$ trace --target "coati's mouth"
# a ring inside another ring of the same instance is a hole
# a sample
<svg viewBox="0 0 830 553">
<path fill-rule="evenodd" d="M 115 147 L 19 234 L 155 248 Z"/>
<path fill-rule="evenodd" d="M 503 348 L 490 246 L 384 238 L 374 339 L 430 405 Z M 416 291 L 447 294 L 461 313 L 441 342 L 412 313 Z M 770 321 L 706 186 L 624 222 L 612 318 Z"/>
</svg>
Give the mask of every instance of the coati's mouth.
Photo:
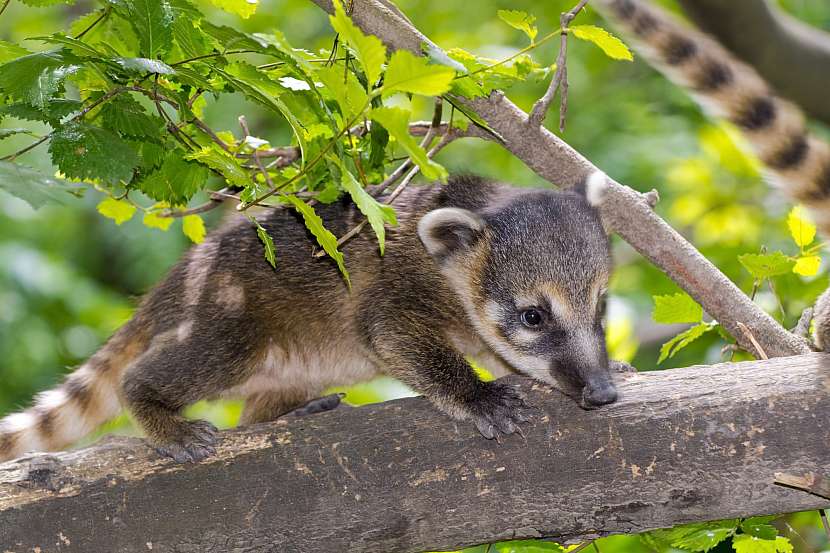
<svg viewBox="0 0 830 553">
<path fill-rule="evenodd" d="M 606 405 L 614 403 L 617 399 L 618 395 L 615 385 L 611 380 L 601 380 L 587 384 L 576 379 L 559 374 L 553 373 L 554 379 L 556 383 L 555 387 L 565 395 L 574 401 L 581 408 L 587 410 L 594 410 Z"/>
</svg>

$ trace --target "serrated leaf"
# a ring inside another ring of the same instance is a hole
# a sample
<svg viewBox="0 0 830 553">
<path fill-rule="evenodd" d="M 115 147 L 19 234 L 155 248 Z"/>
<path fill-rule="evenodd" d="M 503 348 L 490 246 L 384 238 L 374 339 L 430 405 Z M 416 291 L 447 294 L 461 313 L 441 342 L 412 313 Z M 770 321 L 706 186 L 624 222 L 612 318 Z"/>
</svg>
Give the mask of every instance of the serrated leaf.
<svg viewBox="0 0 830 553">
<path fill-rule="evenodd" d="M 152 59 L 137 57 L 129 57 L 115 59 L 115 63 L 128 72 L 140 74 L 146 73 L 171 75 L 175 74 L 175 70 L 170 66 L 161 61 Z"/>
<path fill-rule="evenodd" d="M 44 108 L 55 94 L 61 89 L 66 78 L 80 69 L 79 65 L 69 63 L 61 53 L 52 51 L 31 54 L 15 59 L 0 66 L 0 90 L 10 97 L 20 100 L 39 108 Z"/>
<path fill-rule="evenodd" d="M 763 254 L 743 254 L 738 256 L 738 260 L 751 275 L 757 279 L 760 280 L 789 273 L 795 266 L 795 262 L 793 259 L 779 251 Z"/>
<path fill-rule="evenodd" d="M 0 63 L 4 63 L 11 60 L 31 54 L 32 52 L 16 44 L 4 40 L 0 40 Z"/>
<path fill-rule="evenodd" d="M 494 544 L 492 548 L 496 553 L 563 553 L 566 551 L 561 545 L 551 542 L 536 540 L 513 540 L 511 541 Z M 487 553 L 485 550 L 481 553 Z"/>
<path fill-rule="evenodd" d="M 700 323 L 680 333 L 665 343 L 661 346 L 658 364 L 667 358 L 673 357 L 675 354 L 716 326 L 710 323 Z"/>
<path fill-rule="evenodd" d="M 792 269 L 794 273 L 804 276 L 812 276 L 817 275 L 821 261 L 821 258 L 817 255 L 809 255 L 807 256 L 801 256 L 797 258 Z"/>
<path fill-rule="evenodd" d="M 42 108 L 38 108 L 22 102 L 6 105 L 0 105 L 0 117 L 9 116 L 21 119 L 33 121 L 42 121 L 50 123 L 52 126 L 56 126 L 59 120 L 68 115 L 81 109 L 82 103 L 76 100 L 60 99 L 55 98 L 51 100 L 48 104 Z"/>
<path fill-rule="evenodd" d="M 345 266 L 343 254 L 339 251 L 336 236 L 326 229 L 322 221 L 313 208 L 300 199 L 292 195 L 284 195 L 279 197 L 281 201 L 290 205 L 300 212 L 303 217 L 306 226 L 326 253 L 330 257 L 335 261 L 347 284 L 350 288 L 349 274 Z"/>
<path fill-rule="evenodd" d="M 446 182 L 447 174 L 446 169 L 428 158 L 425 151 L 410 134 L 409 129 L 410 111 L 397 107 L 382 107 L 371 110 L 370 117 L 384 127 L 419 167 L 424 176 L 429 179 L 436 179 Z"/>
<path fill-rule="evenodd" d="M 116 198 L 107 197 L 97 205 L 97 211 L 102 215 L 113 220 L 118 226 L 131 219 L 136 211 L 136 207 L 127 201 L 114 199 Z"/>
<path fill-rule="evenodd" d="M 211 0 L 214 5 L 227 12 L 232 13 L 246 19 L 255 13 L 259 5 L 259 0 Z"/>
<path fill-rule="evenodd" d="M 157 201 L 163 201 L 173 205 L 185 204 L 198 190 L 202 189 L 210 173 L 206 166 L 193 162 L 189 162 L 182 158 L 184 151 L 178 150 L 171 153 L 167 156 L 159 169 L 151 173 L 144 179 L 138 183 L 140 190 Z"/>
<path fill-rule="evenodd" d="M 569 27 L 569 32 L 579 39 L 585 40 L 593 43 L 603 50 L 605 54 L 613 59 L 622 60 L 633 61 L 633 56 L 631 52 L 625 44 L 621 40 L 604 29 L 593 25 L 578 25 Z"/>
<path fill-rule="evenodd" d="M 217 146 L 212 144 L 196 152 L 191 153 L 186 156 L 186 159 L 200 162 L 221 173 L 227 181 L 231 185 L 243 188 L 249 184 L 251 179 L 249 175 L 241 166 L 235 157 L 221 149 Z"/>
<path fill-rule="evenodd" d="M 381 68 L 386 58 L 386 48 L 378 37 L 370 35 L 365 35 L 351 20 L 346 14 L 340 0 L 333 0 L 335 13 L 329 17 L 332 26 L 342 39 L 354 52 L 367 78 L 369 90 L 376 83 L 381 73 Z"/>
<path fill-rule="evenodd" d="M 742 521 L 740 527 L 743 532 L 762 539 L 769 540 L 774 540 L 778 534 L 778 529 L 768 523 L 777 517 L 773 516 L 763 516 L 761 517 L 752 517 Z"/>
<path fill-rule="evenodd" d="M 391 57 L 385 75 L 382 89 L 384 97 L 398 92 L 402 92 L 430 96 L 438 96 L 448 91 L 455 76 L 454 70 L 444 65 L 432 65 L 428 63 L 428 58 L 418 57 L 405 50 L 397 50 Z"/>
<path fill-rule="evenodd" d="M 173 223 L 173 217 L 161 217 L 155 212 L 146 212 L 143 218 L 143 224 L 148 227 L 159 229 L 166 232 Z"/>
<path fill-rule="evenodd" d="M 793 547 L 789 540 L 785 537 L 779 536 L 772 540 L 766 540 L 747 534 L 738 534 L 732 538 L 732 546 L 736 553 L 792 553 Z"/>
<path fill-rule="evenodd" d="M 795 243 L 802 249 L 814 240 L 816 233 L 816 226 L 810 220 L 805 210 L 800 206 L 795 206 L 790 211 L 787 218 L 787 223 L 790 234 Z"/>
<path fill-rule="evenodd" d="M 46 43 L 63 45 L 68 47 L 74 54 L 81 55 L 90 56 L 94 58 L 100 58 L 105 56 L 90 45 L 78 39 L 66 35 L 62 33 L 56 33 L 50 36 L 45 36 L 33 37 L 29 40 L 38 40 Z"/>
<path fill-rule="evenodd" d="M 697 552 L 707 552 L 735 532 L 739 520 L 732 519 L 728 520 L 698 524 L 687 527 L 689 531 L 672 539 L 670 543 L 674 547 L 688 551 Z"/>
<path fill-rule="evenodd" d="M 523 31 L 529 38 L 533 42 L 538 33 L 537 27 L 533 23 L 537 20 L 535 16 L 527 14 L 526 12 L 518 10 L 498 10 L 497 14 L 500 19 L 515 29 Z"/>
<path fill-rule="evenodd" d="M 175 21 L 172 28 L 173 36 L 175 41 L 184 55 L 190 58 L 198 57 L 210 53 L 213 49 L 209 42 L 209 38 L 200 28 L 198 22 L 193 21 L 192 18 L 184 16 L 178 16 Z"/>
<path fill-rule="evenodd" d="M 164 121 L 160 117 L 148 114 L 144 107 L 131 96 L 121 95 L 114 98 L 104 105 L 101 111 L 101 117 L 104 125 L 107 129 L 115 131 L 122 135 L 132 137 L 159 140 Z"/>
<path fill-rule="evenodd" d="M 343 188 L 349 193 L 353 201 L 358 208 L 367 218 L 371 226 L 377 237 L 381 256 L 384 254 L 385 242 L 385 223 L 396 226 L 397 222 L 394 209 L 387 205 L 381 204 L 370 195 L 366 191 L 352 174 L 341 167 L 342 171 L 341 183 Z"/>
<path fill-rule="evenodd" d="M 77 196 L 82 195 L 84 189 L 79 184 L 46 175 L 34 169 L 15 163 L 0 160 L 0 188 L 12 195 L 24 200 L 35 209 L 39 208 L 48 203 L 60 203 L 69 198 L 68 193 Z"/>
<path fill-rule="evenodd" d="M 117 7 L 116 13 L 125 18 L 133 28 L 139 40 L 141 55 L 146 58 L 156 58 L 158 54 L 162 53 L 168 50 L 172 43 L 172 28 L 175 16 L 169 0 L 111 0 Z"/>
<path fill-rule="evenodd" d="M 49 148 L 53 162 L 67 177 L 83 179 L 98 179 L 114 185 L 120 181 L 131 182 L 134 168 L 139 164 L 140 160 L 135 150 L 114 133 L 96 126 L 78 122 L 66 124 L 53 133 Z"/>
<path fill-rule="evenodd" d="M 267 230 L 258 223 L 254 218 L 253 222 L 255 223 L 258 237 L 264 246 L 264 257 L 273 268 L 276 268 L 276 263 L 275 248 L 273 240 Z"/>
<path fill-rule="evenodd" d="M 654 309 L 652 315 L 654 321 L 662 324 L 695 323 L 702 321 L 703 312 L 702 307 L 686 294 L 681 292 L 671 295 L 653 296 L 654 304 Z"/>
<path fill-rule="evenodd" d="M 194 243 L 198 244 L 203 242 L 206 235 L 206 230 L 203 219 L 198 215 L 188 215 L 182 218 L 182 229 L 184 234 Z"/>
<path fill-rule="evenodd" d="M 344 73 L 343 69 L 335 66 L 330 66 L 319 69 L 316 76 L 336 101 L 346 122 L 350 121 L 358 115 L 366 105 L 368 101 L 368 96 L 365 90 L 360 84 L 354 74 L 349 71 Z"/>
</svg>

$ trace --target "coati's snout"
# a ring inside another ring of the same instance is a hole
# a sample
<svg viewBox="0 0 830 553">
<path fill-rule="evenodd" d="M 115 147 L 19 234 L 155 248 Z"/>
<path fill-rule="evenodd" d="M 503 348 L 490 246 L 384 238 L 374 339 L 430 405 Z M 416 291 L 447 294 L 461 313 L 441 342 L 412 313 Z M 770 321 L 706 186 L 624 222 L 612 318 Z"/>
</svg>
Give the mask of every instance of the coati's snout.
<svg viewBox="0 0 830 553">
<path fill-rule="evenodd" d="M 548 191 L 520 192 L 496 206 L 487 206 L 479 210 L 444 208 L 430 212 L 419 222 L 418 233 L 427 250 L 437 262 L 461 301 L 474 331 L 493 351 L 515 370 L 557 387 L 584 408 L 591 409 L 614 402 L 618 394 L 610 374 L 603 327 L 605 297 L 611 264 L 608 240 L 596 210 L 579 194 Z"/>
</svg>

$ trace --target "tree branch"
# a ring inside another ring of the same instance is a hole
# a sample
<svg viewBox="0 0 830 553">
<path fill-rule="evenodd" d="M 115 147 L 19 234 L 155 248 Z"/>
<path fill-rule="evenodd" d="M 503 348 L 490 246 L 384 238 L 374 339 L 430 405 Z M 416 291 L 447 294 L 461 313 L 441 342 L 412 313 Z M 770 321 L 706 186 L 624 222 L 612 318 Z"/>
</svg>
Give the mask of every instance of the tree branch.
<svg viewBox="0 0 830 553">
<path fill-rule="evenodd" d="M 715 36 L 719 42 L 748 64 L 752 65 L 781 95 L 793 101 L 813 117 L 830 125 L 830 104 L 827 100 L 826 91 L 830 89 L 830 35 L 803 23 L 764 0 L 734 0 L 730 2 L 719 0 L 679 0 L 686 14 L 703 30 Z"/>
<path fill-rule="evenodd" d="M 90 449 L 53 455 L 41 454 L 0 465 L 0 550 L 56 552 L 145 552 L 306 551 L 394 552 L 445 551 L 480 543 L 513 539 L 550 538 L 563 543 L 589 540 L 606 534 L 638 532 L 689 522 L 826 508 L 830 501 L 815 494 L 775 485 L 776 474 L 830 476 L 830 425 L 825 424 L 830 407 L 830 357 L 823 353 L 789 358 L 619 375 L 620 401 L 596 411 L 584 411 L 556 391 L 514 376 L 540 413 L 516 435 L 499 442 L 483 440 L 471 424 L 454 422 L 418 397 L 358 408 L 341 407 L 332 412 L 222 432 L 216 456 L 197 465 L 183 466 L 161 459 L 139 439 L 116 437 Z"/>
<path fill-rule="evenodd" d="M 602 209 L 603 217 L 610 227 L 681 286 L 748 351 L 754 351 L 754 347 L 737 325 L 740 321 L 749 328 L 760 345 L 770 357 L 810 352 L 807 341 L 791 334 L 755 304 L 678 233 L 653 212 L 645 196 L 610 179 Z M 545 179 L 566 188 L 579 184 L 598 169 L 566 143 L 542 127 L 528 125 L 528 115 L 500 93 L 493 93 L 490 97 L 471 100 L 458 97 L 454 99 L 478 113 L 504 140 L 505 147 Z M 397 15 L 380 0 L 354 0 L 351 18 L 362 30 L 377 36 L 393 49 L 404 48 L 420 55 L 424 43 L 429 50 L 441 51 L 438 47 L 409 23 L 405 18 Z M 470 135 L 491 139 L 491 135 L 470 124 Z M 330 0 L 313 0 L 318 5 L 331 12 Z"/>
</svg>

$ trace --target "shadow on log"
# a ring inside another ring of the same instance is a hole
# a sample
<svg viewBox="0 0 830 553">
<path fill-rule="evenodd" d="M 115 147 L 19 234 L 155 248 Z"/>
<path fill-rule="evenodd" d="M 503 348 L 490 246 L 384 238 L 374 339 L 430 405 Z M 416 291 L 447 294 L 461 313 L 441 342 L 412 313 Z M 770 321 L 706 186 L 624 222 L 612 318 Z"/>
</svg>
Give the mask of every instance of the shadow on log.
<svg viewBox="0 0 830 553">
<path fill-rule="evenodd" d="M 198 465 L 179 466 L 158 457 L 138 439 L 115 439 L 78 452 L 33 456 L 0 465 L 0 551 L 9 552 L 297 552 L 321 551 L 412 552 L 449 549 L 498 540 L 549 537 L 561 542 L 580 541 L 612 533 L 635 532 L 682 523 L 830 507 L 828 499 L 773 484 L 776 473 L 830 475 L 830 355 L 810 354 L 764 361 L 696 367 L 621 376 L 619 403 L 594 411 L 583 411 L 557 392 L 514 376 L 541 412 L 524 429 L 525 437 L 514 435 L 499 443 L 482 439 L 471 425 L 453 422 L 418 397 L 358 408 L 341 408 L 328 413 L 225 432 L 217 456 Z"/>
</svg>

